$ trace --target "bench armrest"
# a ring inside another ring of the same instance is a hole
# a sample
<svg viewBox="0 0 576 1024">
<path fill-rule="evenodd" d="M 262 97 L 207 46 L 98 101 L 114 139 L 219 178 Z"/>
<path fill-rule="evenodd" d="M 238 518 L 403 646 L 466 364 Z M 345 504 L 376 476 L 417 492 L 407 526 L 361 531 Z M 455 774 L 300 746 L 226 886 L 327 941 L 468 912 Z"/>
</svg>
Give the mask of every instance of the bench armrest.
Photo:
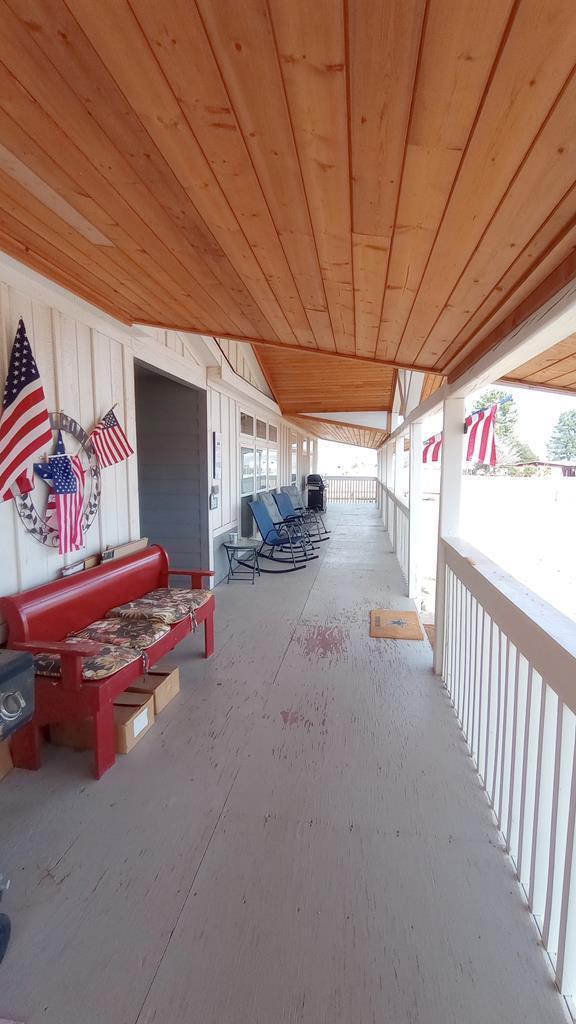
<svg viewBox="0 0 576 1024">
<path fill-rule="evenodd" d="M 61 656 L 61 679 L 63 689 L 72 690 L 79 690 L 82 684 L 82 658 L 88 656 L 99 653 L 102 645 L 94 641 L 87 640 L 79 642 L 53 641 L 38 641 L 16 641 L 10 645 L 13 649 L 27 651 L 33 654 L 51 654 Z"/>
<path fill-rule="evenodd" d="M 191 589 L 202 589 L 202 582 L 203 578 L 213 577 L 215 575 L 214 571 L 199 569 L 169 569 L 169 575 L 184 576 L 189 576 L 191 580 Z"/>
</svg>

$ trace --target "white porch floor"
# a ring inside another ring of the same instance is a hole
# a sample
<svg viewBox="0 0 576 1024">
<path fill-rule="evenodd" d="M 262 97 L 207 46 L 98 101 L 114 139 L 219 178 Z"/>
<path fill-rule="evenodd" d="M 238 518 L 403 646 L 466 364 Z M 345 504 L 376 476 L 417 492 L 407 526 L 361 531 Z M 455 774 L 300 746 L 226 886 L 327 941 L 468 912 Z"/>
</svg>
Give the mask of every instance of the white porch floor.
<svg viewBox="0 0 576 1024">
<path fill-rule="evenodd" d="M 374 507 L 333 506 L 328 517 L 334 533 L 318 560 L 296 574 L 217 588 L 217 655 L 204 663 L 199 636 L 178 650 L 184 689 L 134 751 L 97 783 L 90 778 L 88 755 L 47 748 L 41 773 L 13 772 L 0 786 L 0 870 L 13 877 L 5 909 L 13 917 L 14 939 L 0 971 L 0 1016 L 37 1024 L 382 1024 L 557 1024 L 565 1016 L 445 693 L 432 673 L 429 644 L 368 639 L 368 611 L 377 606 L 408 608 L 395 559 Z"/>
</svg>

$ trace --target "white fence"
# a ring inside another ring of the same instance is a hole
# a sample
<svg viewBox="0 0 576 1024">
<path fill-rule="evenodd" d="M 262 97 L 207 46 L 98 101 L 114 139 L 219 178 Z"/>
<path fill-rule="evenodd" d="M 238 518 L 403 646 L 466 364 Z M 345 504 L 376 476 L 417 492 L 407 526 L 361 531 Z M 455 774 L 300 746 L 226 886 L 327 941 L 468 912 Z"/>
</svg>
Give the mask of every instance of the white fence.
<svg viewBox="0 0 576 1024">
<path fill-rule="evenodd" d="M 359 477 L 329 476 L 323 478 L 328 487 L 327 497 L 329 502 L 342 502 L 351 503 L 364 502 L 375 503 L 377 499 L 377 477 Z"/>
<path fill-rule="evenodd" d="M 539 931 L 554 970 L 556 982 L 573 1014 L 576 995 L 576 626 L 466 543 L 455 539 L 443 541 L 446 560 L 443 678 Z"/>
<path fill-rule="evenodd" d="M 409 508 L 400 498 L 387 488 L 383 486 L 383 500 L 386 504 L 386 513 L 385 520 L 393 551 L 395 552 L 403 574 L 406 579 L 408 578 L 409 566 Z"/>
</svg>

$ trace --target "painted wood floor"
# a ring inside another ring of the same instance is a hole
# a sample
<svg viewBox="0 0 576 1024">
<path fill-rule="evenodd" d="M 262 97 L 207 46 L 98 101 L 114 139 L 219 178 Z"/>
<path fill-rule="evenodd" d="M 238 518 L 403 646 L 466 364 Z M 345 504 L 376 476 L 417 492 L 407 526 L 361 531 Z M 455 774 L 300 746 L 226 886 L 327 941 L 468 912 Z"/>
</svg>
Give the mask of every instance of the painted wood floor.
<svg viewBox="0 0 576 1024">
<path fill-rule="evenodd" d="M 14 939 L 0 971 L 0 1016 L 34 1024 L 428 1024 L 555 1024 L 565 1018 L 446 695 L 432 673 L 430 644 L 368 639 L 368 611 L 375 606 L 407 608 L 397 564 L 373 507 L 342 506 L 329 512 L 333 535 L 319 559 L 297 574 L 217 588 L 217 655 L 205 663 L 198 636 L 179 650 L 184 689 L 134 751 L 97 783 L 89 777 L 87 755 L 59 749 L 48 749 L 41 773 L 13 772 L 0 786 L 0 868 L 14 880 L 4 907 L 13 917 Z"/>
</svg>

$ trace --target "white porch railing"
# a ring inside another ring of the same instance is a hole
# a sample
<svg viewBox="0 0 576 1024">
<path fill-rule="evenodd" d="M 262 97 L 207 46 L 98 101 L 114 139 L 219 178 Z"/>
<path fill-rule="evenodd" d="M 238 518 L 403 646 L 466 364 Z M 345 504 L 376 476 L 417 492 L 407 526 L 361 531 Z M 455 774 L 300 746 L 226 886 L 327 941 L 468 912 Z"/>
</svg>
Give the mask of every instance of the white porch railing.
<svg viewBox="0 0 576 1024">
<path fill-rule="evenodd" d="M 328 501 L 353 503 L 360 502 L 375 503 L 377 499 L 377 477 L 361 477 L 329 476 L 324 478 L 324 482 L 328 485 Z"/>
<path fill-rule="evenodd" d="M 385 520 L 387 531 L 391 540 L 392 548 L 395 553 L 404 577 L 408 579 L 409 565 L 409 527 L 410 517 L 409 508 L 394 492 L 383 486 L 383 499 L 385 503 Z"/>
<path fill-rule="evenodd" d="M 576 625 L 460 539 L 442 540 L 446 558 L 443 677 L 520 882 L 554 970 L 556 981 L 573 1015 L 576 992 Z"/>
</svg>

